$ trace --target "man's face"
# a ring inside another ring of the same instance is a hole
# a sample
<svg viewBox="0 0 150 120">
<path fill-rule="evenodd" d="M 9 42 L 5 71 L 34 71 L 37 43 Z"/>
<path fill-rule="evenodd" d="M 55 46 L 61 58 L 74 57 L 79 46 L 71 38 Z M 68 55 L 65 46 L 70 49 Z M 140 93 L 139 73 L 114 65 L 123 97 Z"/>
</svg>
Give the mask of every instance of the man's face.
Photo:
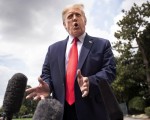
<svg viewBox="0 0 150 120">
<path fill-rule="evenodd" d="M 85 31 L 86 19 L 83 13 L 80 9 L 74 8 L 70 8 L 66 13 L 64 16 L 64 19 L 63 24 L 66 29 L 70 35 L 72 35 L 74 37 L 78 37 L 82 35 Z"/>
</svg>

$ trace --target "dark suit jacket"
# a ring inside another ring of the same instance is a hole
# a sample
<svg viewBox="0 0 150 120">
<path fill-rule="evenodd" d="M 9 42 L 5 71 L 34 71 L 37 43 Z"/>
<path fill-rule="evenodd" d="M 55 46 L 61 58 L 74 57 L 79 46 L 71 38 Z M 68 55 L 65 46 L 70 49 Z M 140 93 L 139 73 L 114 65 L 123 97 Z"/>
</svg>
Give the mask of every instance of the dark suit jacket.
<svg viewBox="0 0 150 120">
<path fill-rule="evenodd" d="M 78 67 L 81 71 L 82 75 L 88 77 L 90 82 L 89 94 L 86 98 L 82 98 L 82 94 L 80 90 L 76 79 L 75 82 L 75 104 L 76 108 L 77 116 L 79 120 L 109 120 L 108 115 L 108 114 L 104 105 L 102 101 L 102 97 L 100 92 L 99 89 L 99 85 L 98 81 L 102 79 L 107 81 L 110 83 L 114 80 L 116 71 L 114 57 L 111 48 L 110 42 L 107 40 L 100 38 L 92 37 L 88 35 L 86 35 L 81 51 L 79 58 Z M 64 105 L 65 101 L 65 54 L 68 38 L 64 40 L 57 42 L 50 46 L 49 47 L 43 66 L 42 73 L 41 77 L 47 82 L 52 90 L 53 96 L 54 98 L 58 100 Z M 111 102 L 111 97 L 110 100 Z"/>
</svg>

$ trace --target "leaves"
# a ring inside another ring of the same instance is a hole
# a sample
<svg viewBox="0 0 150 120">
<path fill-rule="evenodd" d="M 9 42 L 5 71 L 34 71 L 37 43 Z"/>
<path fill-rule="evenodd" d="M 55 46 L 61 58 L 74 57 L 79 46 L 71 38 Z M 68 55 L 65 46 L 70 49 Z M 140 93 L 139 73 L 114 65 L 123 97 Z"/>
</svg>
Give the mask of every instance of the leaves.
<svg viewBox="0 0 150 120">
<path fill-rule="evenodd" d="M 133 5 L 129 11 L 123 10 L 122 11 L 124 14 L 123 18 L 117 22 L 117 24 L 120 28 L 120 30 L 117 30 L 114 35 L 117 39 L 113 47 L 119 54 L 116 59 L 117 59 L 117 75 L 116 80 L 112 85 L 112 86 L 117 97 L 120 102 L 126 102 L 128 101 L 135 96 L 140 96 L 144 97 L 146 92 L 147 92 L 149 84 L 148 83 L 148 77 L 148 73 L 150 65 L 150 33 L 150 25 L 149 21 L 150 13 L 150 2 L 146 1 L 148 2 L 144 3 L 140 6 L 136 4 Z M 137 43 L 137 47 L 134 46 L 136 45 L 132 43 L 136 41 Z"/>
</svg>

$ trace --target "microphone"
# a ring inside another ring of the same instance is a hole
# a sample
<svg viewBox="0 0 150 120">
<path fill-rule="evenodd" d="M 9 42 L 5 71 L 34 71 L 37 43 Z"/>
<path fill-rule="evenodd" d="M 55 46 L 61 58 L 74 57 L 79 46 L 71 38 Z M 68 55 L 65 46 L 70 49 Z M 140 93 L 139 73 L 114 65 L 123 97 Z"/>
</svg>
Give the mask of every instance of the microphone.
<svg viewBox="0 0 150 120">
<path fill-rule="evenodd" d="M 33 118 L 32 120 L 61 120 L 63 115 L 63 106 L 58 100 L 49 98 L 44 99 L 40 100 L 38 104 L 34 113 Z"/>
<path fill-rule="evenodd" d="M 3 107 L 2 105 L 4 113 L 3 116 L 3 120 L 12 120 L 13 115 L 14 113 L 18 113 L 20 109 L 24 95 L 27 83 L 27 78 L 24 74 L 20 73 L 15 73 L 17 74 L 14 74 L 10 80 L 9 79 L 5 94 L 3 102 Z"/>
</svg>

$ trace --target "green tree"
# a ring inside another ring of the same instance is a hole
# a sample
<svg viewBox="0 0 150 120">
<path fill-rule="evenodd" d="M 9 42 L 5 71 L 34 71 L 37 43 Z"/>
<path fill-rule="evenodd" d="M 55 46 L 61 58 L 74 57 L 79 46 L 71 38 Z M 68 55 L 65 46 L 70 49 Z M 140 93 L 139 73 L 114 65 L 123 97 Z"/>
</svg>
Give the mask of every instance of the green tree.
<svg viewBox="0 0 150 120">
<path fill-rule="evenodd" d="M 22 105 L 19 112 L 19 116 L 25 115 L 28 111 L 27 107 L 23 105 Z"/>
<path fill-rule="evenodd" d="M 124 76 L 124 80 L 128 78 L 128 82 L 133 82 L 138 79 L 139 78 L 132 77 L 130 76 L 138 76 L 141 81 L 141 77 L 144 71 L 145 73 L 146 71 L 146 79 L 145 81 L 148 86 L 149 93 L 150 95 L 150 52 L 149 54 L 150 48 L 149 46 L 150 42 L 150 37 L 149 32 L 150 26 L 149 19 L 148 19 L 150 16 L 150 3 L 148 0 L 145 4 L 144 2 L 141 6 L 139 6 L 135 4 L 132 7 L 129 11 L 122 10 L 122 11 L 124 14 L 123 19 L 121 20 L 117 23 L 118 25 L 121 29 L 116 32 L 115 31 L 115 36 L 118 40 L 114 46 L 116 50 L 120 53 L 120 62 L 130 63 L 129 66 L 119 66 L 123 63 L 121 63 L 118 66 L 121 73 L 119 73 L 120 77 L 120 81 L 122 76 L 123 78 Z M 138 62 L 139 61 L 134 60 L 136 54 L 137 54 L 141 55 L 143 63 L 134 65 L 133 61 L 136 62 L 134 61 Z M 142 69 L 139 74 L 135 74 L 136 69 L 133 73 L 133 70 L 132 72 L 133 64 L 135 68 L 137 66 L 142 68 L 137 68 L 137 70 Z M 133 41 L 137 41 L 136 42 L 138 46 L 138 49 L 134 53 Z M 124 74 L 128 73 L 129 76 L 128 76 Z M 143 77 L 142 79 L 144 80 L 145 78 Z M 124 87 L 125 88 L 128 86 Z M 143 68 L 144 66 L 144 70 Z M 129 74 L 128 72 L 129 70 Z"/>
<path fill-rule="evenodd" d="M 1 106 L 0 108 L 0 116 L 1 116 L 3 111 Z"/>
<path fill-rule="evenodd" d="M 128 102 L 132 97 L 136 96 L 140 96 L 145 97 L 145 94 L 147 90 L 147 84 L 145 84 L 146 75 L 145 74 L 145 69 L 142 61 L 140 52 L 139 52 L 133 56 L 129 57 L 126 57 L 130 55 L 125 52 L 118 58 L 117 59 L 117 75 L 116 79 L 113 83 L 112 86 L 115 93 L 120 103 L 121 102 Z"/>
</svg>

